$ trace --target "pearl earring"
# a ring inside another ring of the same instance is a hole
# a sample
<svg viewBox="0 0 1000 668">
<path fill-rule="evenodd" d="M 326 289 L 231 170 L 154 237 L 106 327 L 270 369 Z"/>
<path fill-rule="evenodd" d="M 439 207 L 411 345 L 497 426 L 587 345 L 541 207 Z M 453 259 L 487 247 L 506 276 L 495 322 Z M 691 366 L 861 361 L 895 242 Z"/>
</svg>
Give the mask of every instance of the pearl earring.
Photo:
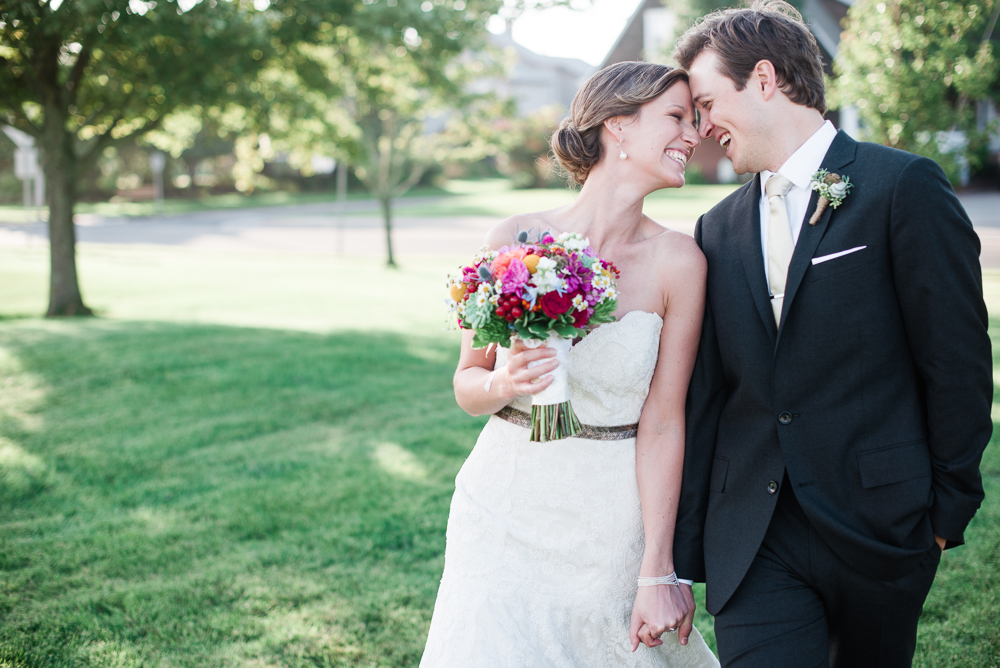
<svg viewBox="0 0 1000 668">
<path fill-rule="evenodd" d="M 620 153 L 619 158 L 622 160 L 626 160 L 628 156 L 627 155 L 624 151 L 622 147 L 622 143 L 620 139 L 619 141 L 619 147 Z"/>
</svg>

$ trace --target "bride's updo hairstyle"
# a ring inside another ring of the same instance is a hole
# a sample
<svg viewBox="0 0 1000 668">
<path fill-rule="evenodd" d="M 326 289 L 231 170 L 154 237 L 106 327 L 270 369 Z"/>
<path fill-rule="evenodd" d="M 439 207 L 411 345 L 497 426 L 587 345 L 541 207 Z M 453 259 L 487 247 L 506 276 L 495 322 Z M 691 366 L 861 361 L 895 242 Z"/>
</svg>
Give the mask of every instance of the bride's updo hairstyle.
<svg viewBox="0 0 1000 668">
<path fill-rule="evenodd" d="M 655 99 L 677 82 L 689 80 L 685 71 L 663 65 L 643 62 L 622 62 L 607 67 L 594 74 L 577 93 L 572 103 L 569 116 L 563 120 L 551 139 L 551 149 L 562 167 L 574 182 L 583 185 L 591 171 L 604 157 L 601 133 L 604 121 L 617 116 L 631 117 L 637 115 L 642 105 Z"/>
</svg>

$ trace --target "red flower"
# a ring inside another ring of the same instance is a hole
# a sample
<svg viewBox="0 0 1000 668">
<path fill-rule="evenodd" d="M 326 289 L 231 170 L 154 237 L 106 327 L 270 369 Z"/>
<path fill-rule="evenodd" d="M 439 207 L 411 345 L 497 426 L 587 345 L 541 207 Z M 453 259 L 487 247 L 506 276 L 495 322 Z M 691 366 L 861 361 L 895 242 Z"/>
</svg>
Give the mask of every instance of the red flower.
<svg viewBox="0 0 1000 668">
<path fill-rule="evenodd" d="M 574 319 L 574 326 L 579 328 L 585 326 L 588 322 L 591 311 L 590 309 L 585 309 L 581 311 L 579 310 L 575 311 L 573 315 Z"/>
<path fill-rule="evenodd" d="M 560 295 L 556 290 L 542 295 L 539 300 L 543 311 L 551 318 L 556 318 L 570 309 L 572 305 L 572 298 L 568 295 Z"/>
</svg>

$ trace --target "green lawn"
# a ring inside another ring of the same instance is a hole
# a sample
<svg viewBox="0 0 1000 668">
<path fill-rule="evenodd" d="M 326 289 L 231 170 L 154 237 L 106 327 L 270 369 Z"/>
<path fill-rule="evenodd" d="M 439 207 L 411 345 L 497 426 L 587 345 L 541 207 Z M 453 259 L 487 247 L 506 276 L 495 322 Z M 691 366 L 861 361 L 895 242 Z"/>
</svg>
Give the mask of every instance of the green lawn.
<svg viewBox="0 0 1000 668">
<path fill-rule="evenodd" d="M 450 380 L 457 354 L 458 334 L 443 331 L 443 276 L 460 258 L 408 259 L 400 271 L 385 270 L 379 260 L 84 246 L 80 264 L 85 294 L 102 318 L 48 322 L 33 316 L 45 308 L 46 254 L 40 250 L 0 250 L 0 668 L 172 666 L 417 666 L 443 562 L 444 532 L 453 480 L 485 420 L 469 418 L 454 405 Z M 1000 453 L 991 446 L 984 467 L 988 499 L 969 530 L 967 546 L 948 552 L 925 610 L 916 665 L 931 668 L 1000 665 Z M 1000 331 L 1000 273 L 985 279 L 995 333 Z M 699 625 L 711 640 L 711 623 L 704 615 Z"/>
<path fill-rule="evenodd" d="M 211 210 L 224 210 L 280 206 L 289 206 L 335 202 L 337 197 L 333 191 L 297 193 L 284 191 L 246 195 L 237 193 L 204 196 L 196 198 L 168 198 L 158 207 L 154 201 L 121 202 L 81 202 L 76 207 L 75 212 L 83 214 L 97 214 L 110 217 L 127 216 L 148 216 L 158 214 L 180 214 Z M 0 222 L 30 222 L 38 219 L 36 210 L 25 210 L 21 205 L 0 205 Z M 412 189 L 400 201 L 405 202 L 407 198 L 446 196 L 452 194 L 450 190 L 433 186 Z M 370 199 L 370 195 L 363 191 L 351 191 L 347 196 L 348 201 L 365 200 Z M 47 217 L 47 206 L 44 210 Z"/>
<path fill-rule="evenodd" d="M 412 190 L 394 203 L 396 215 L 431 217 L 454 216 L 479 216 L 504 218 L 515 213 L 545 210 L 570 203 L 577 192 L 566 188 L 514 190 L 506 179 L 451 180 L 441 187 L 429 187 Z M 300 193 L 277 192 L 252 195 L 229 194 L 203 197 L 199 199 L 166 199 L 159 212 L 153 202 L 117 203 L 81 203 L 75 211 L 82 214 L 93 213 L 105 216 L 148 216 L 158 213 L 174 215 L 209 210 L 301 205 L 336 201 L 333 193 Z M 692 185 L 684 188 L 659 191 L 646 199 L 645 213 L 658 220 L 693 219 L 705 212 L 734 190 L 736 186 L 718 185 Z M 37 212 L 16 206 L 0 206 L 0 222 L 16 223 L 36 221 Z M 369 199 L 369 194 L 362 192 L 353 192 L 348 196 L 351 201 Z M 368 216 L 379 215 L 375 209 L 351 214 Z M 412 199 L 434 197 L 433 201 L 414 204 Z"/>
<path fill-rule="evenodd" d="M 468 215 L 503 218 L 516 213 L 545 210 L 568 204 L 575 198 L 577 191 L 566 188 L 523 190 L 512 190 L 508 181 L 497 179 L 477 181 L 453 181 L 446 186 L 450 195 L 434 202 L 409 206 L 404 200 L 397 204 L 397 215 L 433 217 Z M 694 219 L 707 211 L 733 191 L 738 186 L 724 185 L 693 185 L 678 189 L 668 189 L 659 191 L 646 198 L 644 213 L 658 220 L 683 219 Z"/>
</svg>

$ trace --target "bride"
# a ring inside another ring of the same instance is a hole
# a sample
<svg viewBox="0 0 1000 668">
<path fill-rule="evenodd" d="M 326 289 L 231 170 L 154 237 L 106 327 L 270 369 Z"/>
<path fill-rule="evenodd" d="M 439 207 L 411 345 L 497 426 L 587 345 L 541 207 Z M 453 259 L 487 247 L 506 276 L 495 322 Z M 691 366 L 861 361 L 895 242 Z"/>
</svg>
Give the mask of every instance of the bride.
<svg viewBox="0 0 1000 668">
<path fill-rule="evenodd" d="M 706 261 L 693 239 L 660 226 L 642 213 L 644 196 L 662 188 L 683 186 L 685 166 L 699 142 L 686 73 L 654 63 L 626 62 L 600 70 L 582 87 L 551 143 L 559 162 L 583 188 L 572 205 L 509 218 L 489 232 L 486 243 L 493 249 L 512 243 L 520 231 L 581 232 L 599 256 L 620 268 L 618 321 L 599 327 L 573 347 L 566 362 L 573 406 L 586 431 L 580 437 L 531 444 L 527 424 L 531 395 L 547 387 L 557 362 L 551 348 L 528 349 L 516 342 L 509 351 L 472 349 L 472 332 L 465 331 L 454 385 L 458 404 L 472 415 L 493 414 L 458 476 L 449 519 L 444 571 L 421 664 L 422 668 L 645 666 L 718 666 L 718 662 L 690 622 L 695 607 L 689 584 L 639 584 L 640 579 L 673 575 L 672 541 L 683 464 L 685 398 L 696 355 L 704 305 Z"/>
</svg>

